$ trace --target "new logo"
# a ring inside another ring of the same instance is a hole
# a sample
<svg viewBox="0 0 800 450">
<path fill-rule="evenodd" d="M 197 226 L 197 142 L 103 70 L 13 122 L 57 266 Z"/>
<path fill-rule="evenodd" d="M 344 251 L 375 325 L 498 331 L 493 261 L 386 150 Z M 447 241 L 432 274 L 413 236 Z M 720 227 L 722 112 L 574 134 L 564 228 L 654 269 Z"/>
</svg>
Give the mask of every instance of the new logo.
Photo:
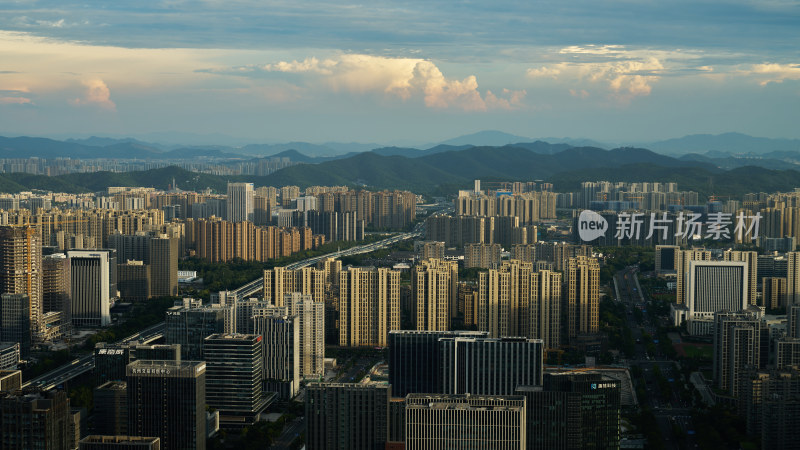
<svg viewBox="0 0 800 450">
<path fill-rule="evenodd" d="M 589 210 L 585 210 L 581 212 L 578 221 L 578 229 L 581 240 L 586 241 L 591 241 L 605 235 L 605 234 L 608 229 L 608 224 L 605 218 L 593 211 Z"/>
</svg>

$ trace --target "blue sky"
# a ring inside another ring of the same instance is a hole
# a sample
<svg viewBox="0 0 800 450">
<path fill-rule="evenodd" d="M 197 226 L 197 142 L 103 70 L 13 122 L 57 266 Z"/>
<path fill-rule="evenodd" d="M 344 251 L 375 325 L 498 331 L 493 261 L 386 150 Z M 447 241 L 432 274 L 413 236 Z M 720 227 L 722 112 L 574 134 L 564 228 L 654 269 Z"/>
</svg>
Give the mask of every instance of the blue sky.
<svg viewBox="0 0 800 450">
<path fill-rule="evenodd" d="M 800 138 L 800 1 L 418 1 L 328 2 L 227 0 L 187 1 L 83 1 L 7 0 L 0 2 L 0 135 L 70 135 L 94 134 L 144 136 L 155 132 L 218 133 L 256 142 L 287 141 L 431 142 L 488 128 L 532 137 L 557 136 L 584 137 L 615 142 L 655 140 L 689 134 L 734 131 L 769 137 Z"/>
</svg>

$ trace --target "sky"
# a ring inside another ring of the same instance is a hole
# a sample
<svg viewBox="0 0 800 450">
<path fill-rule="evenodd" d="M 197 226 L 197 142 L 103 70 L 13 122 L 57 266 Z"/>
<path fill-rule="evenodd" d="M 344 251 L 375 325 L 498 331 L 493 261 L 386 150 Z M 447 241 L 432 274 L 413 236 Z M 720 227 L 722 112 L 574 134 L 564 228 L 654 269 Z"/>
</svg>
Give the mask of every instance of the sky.
<svg viewBox="0 0 800 450">
<path fill-rule="evenodd" d="M 800 139 L 800 1 L 697 0 L 443 1 L 372 1 L 361 4 L 345 1 L 183 0 L 146 1 L 0 0 L 0 135 L 71 136 L 95 135 L 149 137 L 180 133 L 206 137 L 211 144 L 228 139 L 246 142 L 326 141 L 392 143 L 434 142 L 490 128 L 529 137 L 573 137 L 615 142 L 646 142 L 698 133 L 738 132 L 765 137 Z"/>
</svg>

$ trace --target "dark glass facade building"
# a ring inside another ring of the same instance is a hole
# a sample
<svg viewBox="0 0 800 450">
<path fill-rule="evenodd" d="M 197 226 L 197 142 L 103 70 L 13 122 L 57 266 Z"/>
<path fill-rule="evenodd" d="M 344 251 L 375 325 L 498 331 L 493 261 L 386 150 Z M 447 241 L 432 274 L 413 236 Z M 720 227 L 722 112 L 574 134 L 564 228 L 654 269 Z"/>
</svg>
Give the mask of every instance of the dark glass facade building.
<svg viewBox="0 0 800 450">
<path fill-rule="evenodd" d="M 130 361 L 130 350 L 128 344 L 110 344 L 101 342 L 95 345 L 94 356 L 95 366 L 94 370 L 95 378 L 95 385 L 101 385 L 109 381 L 124 381 L 126 378 L 126 367 Z"/>
<path fill-rule="evenodd" d="M 127 366 L 129 412 L 128 417 L 128 435 L 160 437 L 163 450 L 206 450 L 206 414 L 205 409 L 206 363 L 193 361 L 182 362 L 137 360 Z"/>
<path fill-rule="evenodd" d="M 306 387 L 305 402 L 305 415 L 307 424 L 306 445 L 309 450 L 326 449 L 377 450 L 385 448 L 388 436 L 389 401 L 391 393 L 391 387 L 387 385 L 375 385 L 332 383 L 311 383 Z"/>
<path fill-rule="evenodd" d="M 443 360 L 439 348 L 439 338 L 468 337 L 484 338 L 488 336 L 488 332 L 452 331 L 416 331 L 404 330 L 390 332 L 388 338 L 389 356 L 388 360 L 389 372 L 389 381 L 392 386 L 392 394 L 397 397 L 403 397 L 410 393 L 435 393 L 440 392 L 440 374 Z"/>
<path fill-rule="evenodd" d="M 545 374 L 542 387 L 523 386 L 516 389 L 518 394 L 526 397 L 527 417 L 527 449 L 618 449 L 620 444 L 620 415 L 621 401 L 619 381 L 601 374 L 581 373 L 559 373 L 557 374 Z"/>
<path fill-rule="evenodd" d="M 165 320 L 165 331 L 164 335 L 166 344 L 180 344 L 182 360 L 196 361 L 203 360 L 203 349 L 204 339 L 213 334 L 226 332 L 226 315 L 231 315 L 232 311 L 228 308 L 222 307 L 195 307 L 175 306 L 167 310 Z M 229 316 L 228 321 L 233 319 Z"/>
<path fill-rule="evenodd" d="M 205 338 L 204 351 L 206 362 L 206 404 L 220 411 L 220 423 L 222 427 L 231 426 L 239 427 L 253 424 L 259 414 L 266 406 L 264 393 L 262 387 L 262 336 L 247 334 L 215 334 Z"/>
<path fill-rule="evenodd" d="M 70 444 L 74 439 L 74 428 L 70 411 L 70 403 L 66 394 L 62 391 L 43 393 L 32 391 L 15 391 L 0 397 L 0 447 L 4 450 L 25 450 L 36 449 L 59 450 L 70 450 Z"/>
<path fill-rule="evenodd" d="M 544 342 L 540 339 L 510 338 L 457 338 L 441 338 L 439 342 L 442 361 L 441 386 L 438 392 L 449 394 L 496 395 L 512 395 L 518 386 L 529 385 L 542 385 Z"/>
</svg>

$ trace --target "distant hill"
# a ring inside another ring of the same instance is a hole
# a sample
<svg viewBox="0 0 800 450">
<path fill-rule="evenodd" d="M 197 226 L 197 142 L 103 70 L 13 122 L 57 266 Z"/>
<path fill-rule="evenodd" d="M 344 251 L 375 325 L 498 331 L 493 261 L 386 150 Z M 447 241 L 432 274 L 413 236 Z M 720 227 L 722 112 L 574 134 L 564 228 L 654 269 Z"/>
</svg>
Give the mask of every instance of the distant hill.
<svg viewBox="0 0 800 450">
<path fill-rule="evenodd" d="M 288 142 L 290 143 L 272 144 L 253 144 L 238 148 L 236 152 L 250 155 L 261 156 L 271 156 L 289 150 L 294 150 L 311 157 L 334 157 L 349 153 L 354 153 L 368 151 L 379 146 L 372 144 L 363 144 L 353 143 L 349 144 L 337 143 L 314 144 L 303 142 Z"/>
<path fill-rule="evenodd" d="M 788 191 L 800 186 L 800 170 L 773 170 L 751 166 L 741 167 L 727 171 L 718 171 L 714 172 L 702 167 L 683 167 L 679 170 L 651 164 L 632 164 L 613 168 L 597 168 L 568 171 L 553 175 L 547 180 L 554 184 L 554 188 L 559 191 L 570 191 L 578 189 L 582 181 L 593 180 L 605 180 L 613 182 L 633 182 L 645 180 L 659 182 L 677 182 L 679 189 L 697 191 L 703 199 L 711 194 L 737 196 L 753 192 L 765 192 Z"/>
<path fill-rule="evenodd" d="M 105 147 L 120 144 L 134 144 L 162 150 L 166 150 L 168 148 L 162 145 L 154 143 L 141 141 L 133 138 L 113 138 L 92 136 L 88 138 L 76 139 L 67 139 L 63 142 L 75 143 L 77 144 L 95 147 Z"/>
<path fill-rule="evenodd" d="M 720 135 L 698 134 L 646 144 L 648 148 L 661 153 L 677 154 L 692 153 L 702 153 L 713 151 L 732 153 L 747 153 L 760 154 L 785 151 L 792 152 L 800 152 L 800 139 L 776 139 L 755 137 L 739 133 L 725 133 Z"/>
<path fill-rule="evenodd" d="M 533 140 L 528 137 L 519 136 L 495 130 L 487 130 L 465 135 L 443 141 L 440 144 L 456 146 L 466 145 L 481 146 L 501 146 L 511 144 L 518 142 L 528 142 Z"/>
<path fill-rule="evenodd" d="M 383 156 L 401 156 L 409 158 L 416 158 L 444 152 L 465 150 L 474 146 L 470 145 L 462 145 L 458 146 L 441 144 L 425 150 L 413 148 L 393 147 L 386 147 L 373 149 L 372 152 Z"/>
<path fill-rule="evenodd" d="M 539 154 L 516 146 L 498 147 L 473 147 L 463 150 L 438 153 L 416 158 L 397 156 L 384 156 L 371 152 L 358 153 L 351 157 L 314 164 L 302 163 L 285 168 L 268 176 L 219 176 L 195 173 L 176 167 L 137 172 L 114 173 L 106 172 L 71 174 L 51 177 L 18 173 L 0 175 L 0 191 L 7 192 L 41 189 L 64 192 L 100 192 L 111 186 L 141 186 L 165 189 L 174 178 L 181 189 L 200 191 L 209 188 L 217 192 L 224 192 L 228 182 L 247 181 L 262 186 L 298 185 L 302 188 L 312 185 L 344 185 L 374 189 L 408 189 L 417 193 L 433 195 L 452 195 L 457 189 L 470 187 L 473 179 L 520 181 L 541 179 L 553 182 L 557 191 L 575 191 L 585 180 L 677 182 L 681 190 L 694 190 L 705 196 L 710 194 L 738 196 L 748 192 L 769 192 L 790 190 L 800 185 L 800 172 L 793 170 L 774 170 L 750 166 L 724 171 L 704 161 L 680 160 L 642 149 L 624 148 L 608 151 L 592 147 L 570 148 L 554 155 Z"/>
</svg>

